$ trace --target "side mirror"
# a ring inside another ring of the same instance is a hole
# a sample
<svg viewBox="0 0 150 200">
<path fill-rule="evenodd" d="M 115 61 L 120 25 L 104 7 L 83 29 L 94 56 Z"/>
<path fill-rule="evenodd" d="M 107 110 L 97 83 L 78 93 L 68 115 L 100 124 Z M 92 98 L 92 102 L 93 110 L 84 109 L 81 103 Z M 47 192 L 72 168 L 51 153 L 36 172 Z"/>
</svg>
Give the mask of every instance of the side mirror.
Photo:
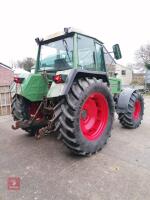
<svg viewBox="0 0 150 200">
<path fill-rule="evenodd" d="M 119 45 L 120 44 L 115 44 L 114 46 L 113 44 L 113 48 L 112 46 L 113 50 L 114 56 L 116 60 L 121 59 L 122 58 L 121 51 Z"/>
</svg>

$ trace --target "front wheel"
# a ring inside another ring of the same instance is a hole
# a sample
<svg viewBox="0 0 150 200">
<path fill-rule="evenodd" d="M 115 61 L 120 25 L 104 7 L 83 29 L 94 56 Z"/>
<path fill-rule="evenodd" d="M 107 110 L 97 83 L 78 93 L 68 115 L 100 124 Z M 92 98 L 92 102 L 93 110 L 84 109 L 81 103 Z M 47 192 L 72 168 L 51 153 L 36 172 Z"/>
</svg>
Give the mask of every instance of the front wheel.
<svg viewBox="0 0 150 200">
<path fill-rule="evenodd" d="M 82 155 L 87 155 L 92 154 L 102 149 L 106 143 L 111 131 L 114 115 L 114 104 L 112 96 L 108 88 L 106 83 L 101 80 L 94 79 L 89 79 L 80 79 L 72 85 L 71 89 L 68 95 L 66 96 L 65 101 L 61 106 L 62 113 L 59 119 L 61 124 L 59 130 L 62 136 L 64 144 L 72 151 L 77 154 Z"/>
<path fill-rule="evenodd" d="M 143 118 L 144 112 L 144 100 L 142 96 L 138 91 L 134 91 L 131 96 L 128 104 L 128 112 L 124 113 L 119 113 L 119 120 L 123 127 L 133 129 L 139 127 L 139 125 L 140 125 Z"/>
</svg>

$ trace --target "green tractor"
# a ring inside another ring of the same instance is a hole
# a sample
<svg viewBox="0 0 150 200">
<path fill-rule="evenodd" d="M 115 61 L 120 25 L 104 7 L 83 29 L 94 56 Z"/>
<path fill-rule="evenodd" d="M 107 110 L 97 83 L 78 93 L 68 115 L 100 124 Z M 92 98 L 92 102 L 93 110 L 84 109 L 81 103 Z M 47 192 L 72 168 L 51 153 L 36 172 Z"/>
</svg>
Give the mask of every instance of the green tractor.
<svg viewBox="0 0 150 200">
<path fill-rule="evenodd" d="M 31 135 L 35 135 L 37 139 L 44 135 L 50 133 L 56 133 L 58 136 L 71 151 L 79 155 L 90 155 L 95 153 L 102 149 L 110 136 L 114 117 L 115 109 L 117 113 L 119 120 L 123 127 L 133 129 L 139 126 L 143 117 L 144 107 L 143 98 L 139 92 L 130 88 L 123 90 L 121 87 L 121 81 L 115 77 L 108 77 L 106 66 L 113 63 L 117 59 L 121 59 L 121 52 L 118 44 L 113 46 L 114 59 L 107 50 L 102 42 L 93 37 L 88 36 L 79 32 L 65 28 L 63 32 L 52 35 L 44 39 L 37 38 L 38 50 L 36 65 L 34 74 L 30 74 L 27 78 L 15 77 L 15 85 L 12 100 L 12 114 L 16 124 L 11 127 L 14 129 L 20 128 L 26 131 Z"/>
</svg>

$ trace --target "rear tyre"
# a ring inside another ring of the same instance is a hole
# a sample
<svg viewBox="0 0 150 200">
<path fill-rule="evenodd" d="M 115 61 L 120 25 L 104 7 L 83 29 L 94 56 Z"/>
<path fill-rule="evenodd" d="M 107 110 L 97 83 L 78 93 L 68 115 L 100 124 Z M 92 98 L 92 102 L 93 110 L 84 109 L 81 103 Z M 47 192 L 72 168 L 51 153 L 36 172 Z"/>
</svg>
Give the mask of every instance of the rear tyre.
<svg viewBox="0 0 150 200">
<path fill-rule="evenodd" d="M 96 78 L 90 79 L 80 79 L 72 85 L 70 92 L 66 96 L 65 100 L 61 107 L 62 112 L 59 118 L 60 124 L 59 130 L 63 140 L 64 144 L 72 151 L 77 154 L 82 155 L 89 155 L 95 153 L 103 148 L 104 144 L 105 145 L 110 134 L 114 117 L 114 104 L 112 96 L 108 89 L 107 84 L 100 80 L 94 79 Z"/>
<path fill-rule="evenodd" d="M 144 100 L 142 96 L 139 92 L 135 91 L 134 91 L 131 96 L 129 101 L 128 108 L 128 112 L 126 113 L 119 113 L 119 120 L 123 127 L 133 129 L 139 127 L 139 125 L 140 125 L 143 118 L 144 110 Z"/>
</svg>

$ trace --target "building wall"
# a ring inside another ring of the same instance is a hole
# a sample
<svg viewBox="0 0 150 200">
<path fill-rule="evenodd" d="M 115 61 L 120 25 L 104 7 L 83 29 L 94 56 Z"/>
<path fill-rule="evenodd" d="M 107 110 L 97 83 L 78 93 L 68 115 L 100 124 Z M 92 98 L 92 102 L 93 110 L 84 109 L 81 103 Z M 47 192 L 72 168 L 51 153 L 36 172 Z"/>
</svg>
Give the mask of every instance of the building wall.
<svg viewBox="0 0 150 200">
<path fill-rule="evenodd" d="M 0 115 L 7 115 L 11 113 L 11 101 L 10 90 L 10 86 L 13 80 L 13 72 L 8 68 L 0 63 Z"/>
<path fill-rule="evenodd" d="M 0 86 L 0 116 L 3 115 L 7 115 L 11 114 L 11 99 L 10 90 L 9 86 Z"/>
<path fill-rule="evenodd" d="M 133 78 L 132 82 L 133 84 L 144 85 L 145 79 L 145 75 L 142 73 L 133 73 Z"/>
<path fill-rule="evenodd" d="M 146 70 L 145 78 L 145 82 L 146 84 L 150 84 L 150 70 Z"/>
<path fill-rule="evenodd" d="M 11 70 L 4 67 L 0 65 L 0 86 L 9 85 L 12 83 L 13 79 L 13 72 Z"/>
<path fill-rule="evenodd" d="M 117 78 L 121 79 L 122 80 L 122 84 L 123 86 L 127 86 L 131 84 L 132 82 L 132 70 L 131 69 L 118 64 L 116 66 L 116 70 L 115 71 L 117 74 Z"/>
</svg>

